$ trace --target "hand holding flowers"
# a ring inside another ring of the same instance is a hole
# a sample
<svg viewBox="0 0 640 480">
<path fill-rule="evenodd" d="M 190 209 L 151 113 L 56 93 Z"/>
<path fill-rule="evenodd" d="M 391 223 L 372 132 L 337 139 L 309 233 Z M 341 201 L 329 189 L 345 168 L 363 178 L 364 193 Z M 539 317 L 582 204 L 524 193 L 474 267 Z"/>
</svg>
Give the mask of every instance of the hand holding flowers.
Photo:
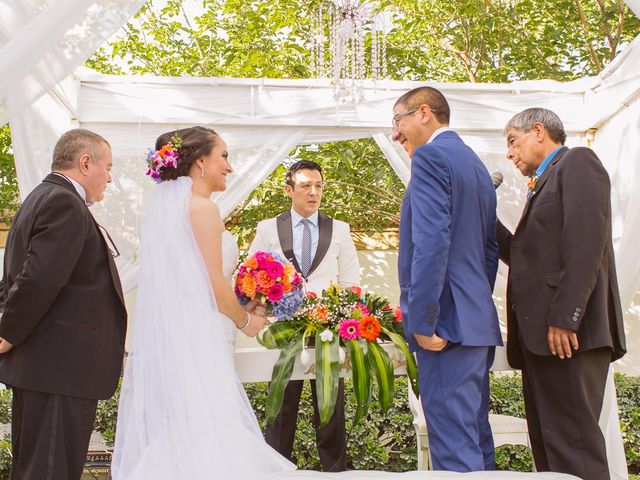
<svg viewBox="0 0 640 480">
<path fill-rule="evenodd" d="M 245 305 L 251 302 L 262 305 L 265 312 L 274 316 L 279 320 L 283 320 L 292 316 L 302 304 L 302 280 L 291 263 L 286 261 L 273 252 L 258 251 L 247 259 L 240 267 L 235 282 L 235 291 L 241 304 Z"/>
</svg>

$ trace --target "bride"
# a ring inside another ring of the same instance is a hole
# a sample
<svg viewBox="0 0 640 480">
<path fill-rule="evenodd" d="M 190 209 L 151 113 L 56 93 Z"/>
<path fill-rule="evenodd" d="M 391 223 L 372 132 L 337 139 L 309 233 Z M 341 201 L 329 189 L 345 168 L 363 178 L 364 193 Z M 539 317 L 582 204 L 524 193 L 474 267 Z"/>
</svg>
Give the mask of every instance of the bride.
<svg viewBox="0 0 640 480">
<path fill-rule="evenodd" d="M 212 129 L 193 127 L 163 134 L 157 139 L 155 155 L 150 154 L 149 175 L 161 181 L 146 200 L 141 226 L 141 258 L 132 348 L 127 358 L 120 400 L 112 474 L 114 480 L 164 480 L 210 478 L 258 478 L 259 474 L 274 474 L 296 468 L 265 442 L 250 404 L 234 369 L 233 354 L 234 337 L 238 329 L 253 337 L 266 325 L 266 319 L 255 311 L 249 311 L 239 304 L 229 282 L 237 261 L 238 251 L 233 235 L 225 231 L 218 207 L 210 199 L 212 192 L 226 190 L 226 176 L 231 173 L 226 144 Z"/>
</svg>

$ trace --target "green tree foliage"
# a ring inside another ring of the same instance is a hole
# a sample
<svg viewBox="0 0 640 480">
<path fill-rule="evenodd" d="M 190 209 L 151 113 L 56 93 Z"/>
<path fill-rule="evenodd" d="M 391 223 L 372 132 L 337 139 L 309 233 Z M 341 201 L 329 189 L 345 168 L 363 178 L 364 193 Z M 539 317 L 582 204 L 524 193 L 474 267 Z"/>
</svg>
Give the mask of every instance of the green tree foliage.
<svg viewBox="0 0 640 480">
<path fill-rule="evenodd" d="M 545 78 L 565 80 L 598 73 L 629 42 L 640 32 L 640 21 L 628 8 L 623 0 L 507 0 L 376 0 L 371 2 L 378 13 L 383 11 L 390 17 L 391 29 L 388 35 L 388 73 L 391 78 L 415 80 L 491 82 Z M 169 75 L 289 78 L 305 78 L 311 76 L 312 13 L 326 0 L 203 0 L 197 1 L 169 0 L 162 9 L 150 0 L 122 30 L 117 38 L 100 50 L 87 64 L 106 73 L 129 73 Z"/>
<path fill-rule="evenodd" d="M 18 206 L 19 199 L 18 194 L 18 185 L 16 175 L 13 153 L 11 146 L 11 139 L 9 125 L 5 125 L 0 128 L 0 223 L 9 224 L 14 213 Z"/>
<path fill-rule="evenodd" d="M 394 46 L 390 60 L 397 67 L 390 70 L 403 73 L 396 77 L 418 80 L 489 82 L 501 82 L 547 78 L 558 80 L 570 80 L 586 75 L 596 75 L 629 42 L 640 32 L 640 22 L 622 0 L 560 0 L 551 2 L 544 0 L 457 0 L 442 2 L 435 0 L 400 0 L 393 2 L 401 16 L 391 36 Z M 406 40 L 410 39 L 411 45 L 407 49 Z"/>
</svg>

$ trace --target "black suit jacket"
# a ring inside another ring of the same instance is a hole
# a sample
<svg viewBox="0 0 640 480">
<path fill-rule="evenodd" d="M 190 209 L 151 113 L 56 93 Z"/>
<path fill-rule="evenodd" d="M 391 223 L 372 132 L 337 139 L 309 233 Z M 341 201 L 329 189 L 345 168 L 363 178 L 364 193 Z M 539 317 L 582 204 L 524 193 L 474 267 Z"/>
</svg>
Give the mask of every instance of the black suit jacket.
<svg viewBox="0 0 640 480">
<path fill-rule="evenodd" d="M 513 235 L 499 221 L 497 234 L 501 259 L 510 267 L 507 291 L 508 361 L 515 368 L 523 368 L 521 346 L 538 355 L 551 355 L 547 342 L 548 324 L 578 332 L 579 352 L 604 347 L 612 349 L 612 361 L 620 358 L 626 351 L 622 313 L 616 275 L 611 230 L 610 182 L 607 172 L 593 151 L 582 147 L 570 149 L 564 147 L 558 152 L 537 183 L 532 197 L 527 201 L 520 221 Z"/>
<path fill-rule="evenodd" d="M 67 180 L 51 173 L 25 200 L 14 219 L 7 241 L 4 262 L 5 310 L 0 323 L 0 336 L 12 343 L 14 348 L 0 357 L 0 381 L 10 386 L 47 393 L 94 399 L 109 398 L 116 389 L 122 365 L 126 327 L 126 312 L 120 283 L 116 268 L 101 232 L 83 200 Z"/>
</svg>

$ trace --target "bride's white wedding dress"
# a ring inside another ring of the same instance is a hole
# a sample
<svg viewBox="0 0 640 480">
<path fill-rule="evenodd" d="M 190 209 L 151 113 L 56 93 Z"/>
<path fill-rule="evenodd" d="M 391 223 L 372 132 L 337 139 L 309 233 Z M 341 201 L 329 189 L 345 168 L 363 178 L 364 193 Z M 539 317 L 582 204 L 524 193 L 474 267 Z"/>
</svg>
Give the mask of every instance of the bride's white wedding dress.
<svg viewBox="0 0 640 480">
<path fill-rule="evenodd" d="M 146 200 L 141 226 L 141 257 L 132 347 L 127 359 L 121 393 L 112 474 L 114 480 L 175 480 L 221 478 L 258 478 L 264 474 L 275 474 L 296 468 L 265 442 L 250 404 L 235 371 L 233 359 L 233 345 L 237 330 L 232 321 L 218 311 L 206 268 L 192 232 L 189 214 L 192 182 L 188 176 L 159 184 Z M 224 274 L 230 279 L 237 261 L 238 249 L 232 234 L 225 233 L 222 240 Z"/>
</svg>

